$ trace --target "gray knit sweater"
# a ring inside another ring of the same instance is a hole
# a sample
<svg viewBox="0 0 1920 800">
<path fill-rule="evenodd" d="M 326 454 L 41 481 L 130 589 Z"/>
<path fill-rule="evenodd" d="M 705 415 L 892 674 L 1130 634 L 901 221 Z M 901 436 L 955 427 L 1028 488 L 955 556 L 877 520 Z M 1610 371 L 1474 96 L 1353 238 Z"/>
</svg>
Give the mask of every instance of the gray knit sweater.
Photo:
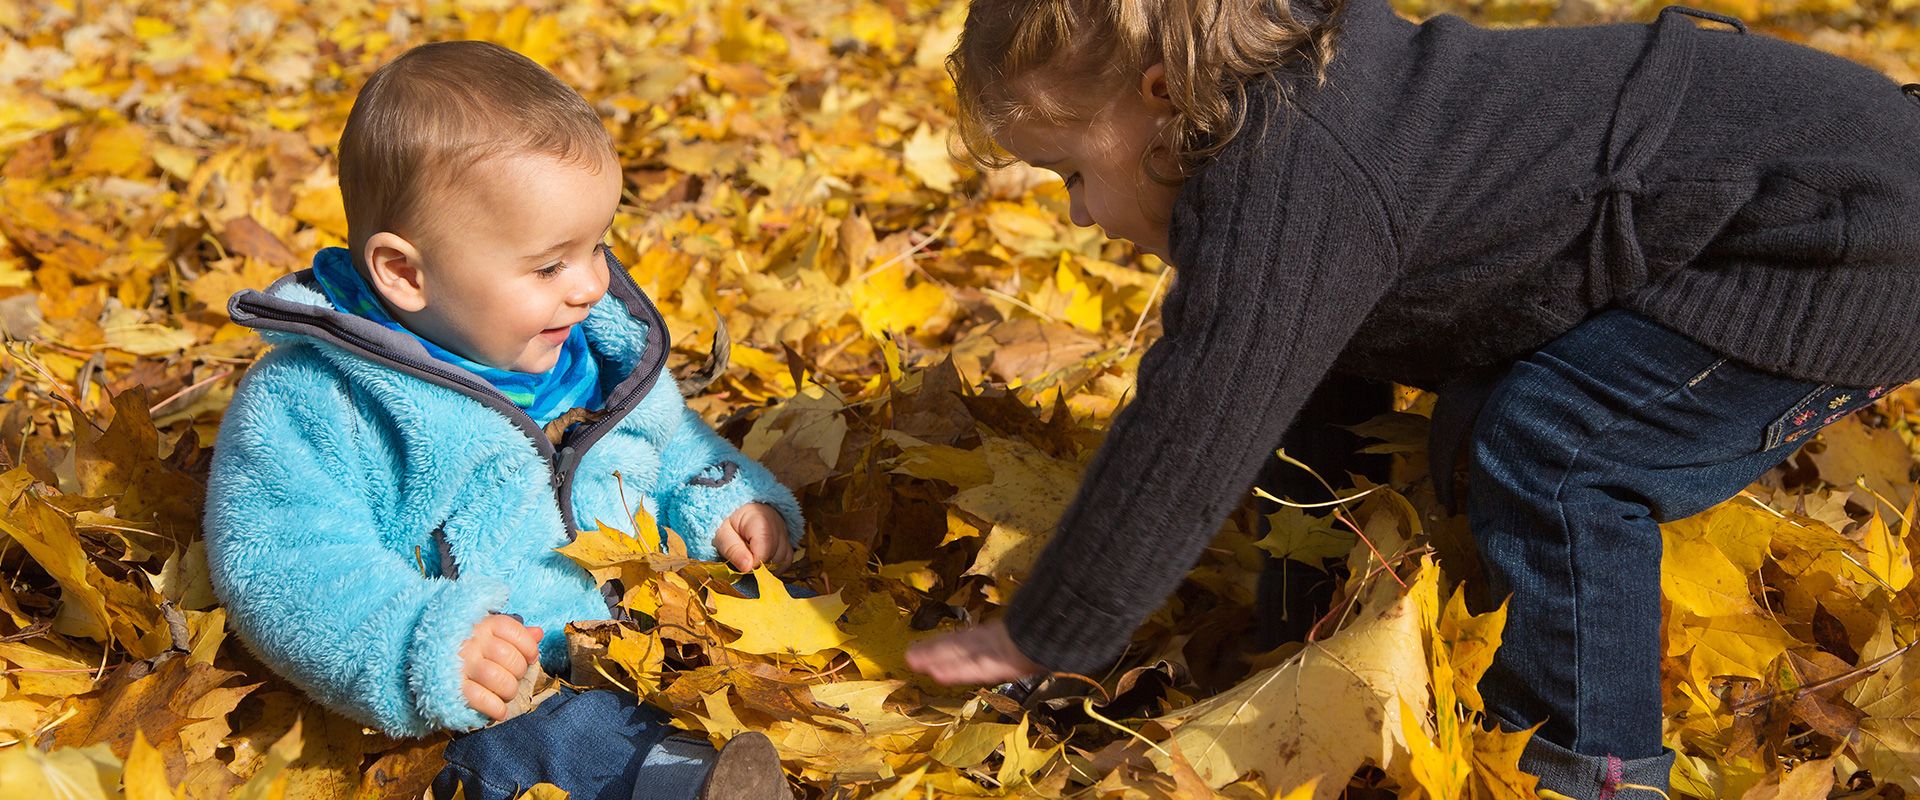
<svg viewBox="0 0 1920 800">
<path fill-rule="evenodd" d="M 1247 131 L 1194 174 L 1182 188 L 1172 222 L 1173 286 L 1163 311 L 1164 336 L 1142 357 L 1135 400 L 1117 416 L 1072 505 L 1007 615 L 1020 651 L 1052 668 L 1086 673 L 1113 659 L 1145 617 L 1164 602 L 1227 516 L 1245 499 L 1254 476 L 1315 385 L 1333 367 L 1431 389 L 1462 372 L 1526 355 L 1608 305 L 1638 311 L 1742 362 L 1798 378 L 1865 386 L 1920 378 L 1920 103 L 1873 70 L 1799 46 L 1669 11 L 1656 24 L 1492 31 L 1446 16 L 1417 25 L 1396 17 L 1386 0 L 1348 0 L 1327 84 L 1300 92 L 1292 112 L 1254 112 Z"/>
</svg>

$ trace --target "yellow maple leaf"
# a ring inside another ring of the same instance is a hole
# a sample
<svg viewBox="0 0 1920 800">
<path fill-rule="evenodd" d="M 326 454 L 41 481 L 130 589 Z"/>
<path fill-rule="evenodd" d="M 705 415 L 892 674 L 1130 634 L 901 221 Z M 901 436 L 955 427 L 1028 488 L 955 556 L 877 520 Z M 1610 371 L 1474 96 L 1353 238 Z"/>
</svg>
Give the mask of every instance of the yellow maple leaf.
<svg viewBox="0 0 1920 800">
<path fill-rule="evenodd" d="M 934 746 L 931 755 L 937 762 L 965 770 L 979 764 L 999 748 L 1009 735 L 1020 727 L 1014 724 L 978 721 L 961 721 Z"/>
<path fill-rule="evenodd" d="M 128 177 L 144 173 L 153 163 L 147 152 L 149 138 L 144 128 L 115 120 L 93 129 L 79 155 L 74 167 L 79 172 Z"/>
<path fill-rule="evenodd" d="M 1843 693 L 1844 698 L 1868 715 L 1859 724 L 1859 740 L 1855 745 L 1862 766 L 1879 775 L 1893 777 L 1911 792 L 1920 788 L 1920 658 L 1911 649 L 1901 650 L 1890 615 L 1881 619 L 1875 632 L 1860 652 L 1861 664 L 1872 664 L 1891 656 L 1892 660 Z"/>
<path fill-rule="evenodd" d="M 952 498 L 952 505 L 994 524 L 968 573 L 998 577 L 1027 572 L 1076 491 L 1080 472 L 1077 466 L 1054 458 L 1019 440 L 996 438 L 984 442 L 986 462 L 993 475 L 992 483 L 963 491 Z"/>
<path fill-rule="evenodd" d="M 1252 544 L 1275 558 L 1291 559 L 1319 568 L 1330 558 L 1343 558 L 1357 545 L 1357 538 L 1352 531 L 1333 524 L 1331 517 L 1314 517 L 1297 508 L 1285 506 L 1268 516 L 1269 533 Z"/>
<path fill-rule="evenodd" d="M 936 133 L 923 122 L 906 141 L 902 156 L 904 168 L 916 177 L 928 188 L 941 193 L 951 192 L 959 177 L 948 149 L 946 136 Z"/>
<path fill-rule="evenodd" d="M 1703 617 L 1677 610 L 1669 622 L 1668 655 L 1690 654 L 1690 677 L 1704 686 L 1713 676 L 1730 675 L 1763 678 L 1770 663 L 1782 652 L 1798 643 L 1777 621 L 1763 614 L 1745 614 L 1726 616 Z"/>
<path fill-rule="evenodd" d="M 1255 769 L 1272 785 L 1293 786 L 1322 777 L 1314 796 L 1320 800 L 1337 797 L 1353 770 L 1369 760 L 1392 771 L 1408 751 L 1401 719 L 1402 701 L 1410 708 L 1429 708 L 1429 694 L 1418 598 L 1404 594 L 1364 613 L 1359 621 L 1322 641 L 1310 643 L 1298 656 L 1247 678 L 1233 688 L 1159 719 L 1210 786 L 1220 787 Z M 1437 590 L 1432 580 L 1415 580 L 1412 585 L 1427 593 Z"/>
<path fill-rule="evenodd" d="M 1470 710 L 1485 712 L 1484 703 L 1478 690 L 1479 681 L 1490 666 L 1502 641 L 1508 606 L 1503 602 L 1496 610 L 1480 615 L 1469 615 L 1466 605 L 1466 591 L 1456 591 L 1438 618 L 1436 634 L 1438 642 L 1447 652 L 1453 674 L 1453 690 Z"/>
<path fill-rule="evenodd" d="M 814 598 L 794 599 L 780 580 L 763 566 L 753 572 L 761 596 L 757 599 L 746 599 L 717 594 L 711 598 L 714 619 L 741 632 L 743 636 L 726 646 L 748 653 L 806 655 L 841 646 L 852 637 L 838 628 L 837 622 L 849 606 L 839 598 L 839 592 Z"/>
<path fill-rule="evenodd" d="M 1836 486 L 1851 487 L 1858 483 L 1896 504 L 1903 504 L 1915 497 L 1916 487 L 1909 479 L 1916 455 L 1898 436 L 1877 435 L 1856 413 L 1843 418 L 1819 432 L 1819 440 L 1825 447 L 1810 455 L 1824 480 Z"/>
<path fill-rule="evenodd" d="M 1666 538 L 1662 556 L 1661 579 L 1663 592 L 1677 607 L 1701 616 L 1735 615 L 1758 611 L 1748 587 L 1747 576 L 1731 563 L 1719 549 L 1705 539 L 1670 537 Z"/>
<path fill-rule="evenodd" d="M 1895 533 L 1876 508 L 1864 530 L 1861 542 L 1868 555 L 1863 567 L 1879 583 L 1895 594 L 1906 588 L 1914 579 L 1914 569 L 1906 542 L 1906 531 L 1911 528 L 1910 522 L 1903 522 L 1901 532 Z M 1913 504 L 1909 503 L 1906 520 L 1912 520 Z"/>
<path fill-rule="evenodd" d="M 1510 732 L 1497 728 L 1488 731 L 1475 726 L 1471 734 L 1473 771 L 1468 786 L 1468 796 L 1474 800 L 1535 800 L 1538 777 L 1520 771 L 1519 761 L 1538 726 L 1524 731 Z"/>
<path fill-rule="evenodd" d="M 136 731 L 125 762 L 122 780 L 125 790 L 125 800 L 174 800 L 182 796 L 178 788 L 168 782 L 162 756 L 159 750 L 148 743 L 143 733 Z"/>
<path fill-rule="evenodd" d="M 1307 781 L 1291 789 L 1276 791 L 1271 800 L 1311 800 L 1316 794 L 1318 779 L 1310 779 Z"/>
<path fill-rule="evenodd" d="M 1420 720 L 1425 716 L 1405 704 L 1403 698 L 1399 719 L 1409 750 L 1405 771 L 1410 774 L 1416 784 L 1435 800 L 1457 800 L 1463 796 L 1472 770 L 1472 764 L 1464 747 L 1466 739 L 1464 728 L 1473 723 L 1455 718 L 1451 712 L 1444 711 L 1436 724 L 1436 736 L 1432 738 L 1421 728 Z"/>
<path fill-rule="evenodd" d="M 632 688 L 637 695 L 645 698 L 660 687 L 667 647 L 658 637 L 623 627 L 618 636 L 608 642 L 606 658 L 618 664 L 636 683 Z"/>
<path fill-rule="evenodd" d="M 848 612 L 842 626 L 849 638 L 837 647 L 850 657 L 861 676 L 869 679 L 888 678 L 906 678 L 921 682 L 925 677 L 907 667 L 904 653 L 911 643 L 930 634 L 912 630 L 903 610 L 883 593 L 868 594 Z"/>
<path fill-rule="evenodd" d="M 1002 742 L 1002 761 L 996 777 L 1002 787 L 1013 787 L 1026 783 L 1062 749 L 1061 745 L 1045 748 L 1035 747 L 1029 735 L 1029 719 L 1023 716 L 1013 731 L 1008 732 Z"/>
<path fill-rule="evenodd" d="M 11 797 L 70 798 L 77 800 L 104 800 L 117 796 L 121 764 L 106 743 L 83 748 L 66 748 L 45 752 L 34 746 L 16 746 L 0 749 L 0 781 Z"/>
<path fill-rule="evenodd" d="M 934 284 L 923 282 L 910 286 L 907 277 L 909 269 L 905 264 L 895 264 L 882 269 L 875 269 L 861 282 L 852 287 L 851 296 L 862 327 L 869 335 L 883 337 L 886 333 L 925 329 L 939 318 L 950 301 L 947 292 Z"/>
<path fill-rule="evenodd" d="M 909 773 L 899 776 L 898 780 L 870 796 L 870 800 L 916 800 L 917 790 L 925 776 L 927 771 L 924 766 Z"/>
</svg>

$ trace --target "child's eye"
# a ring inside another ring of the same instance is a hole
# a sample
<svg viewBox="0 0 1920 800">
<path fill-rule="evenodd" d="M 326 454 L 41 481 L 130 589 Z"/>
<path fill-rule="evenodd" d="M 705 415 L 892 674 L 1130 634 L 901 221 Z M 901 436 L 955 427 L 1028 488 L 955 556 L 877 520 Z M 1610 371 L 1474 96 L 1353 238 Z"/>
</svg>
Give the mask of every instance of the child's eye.
<svg viewBox="0 0 1920 800">
<path fill-rule="evenodd" d="M 1064 182 L 1066 188 L 1070 190 L 1077 186 L 1081 180 L 1081 174 L 1077 172 L 1068 176 Z"/>
<path fill-rule="evenodd" d="M 535 270 L 535 274 L 543 278 L 551 278 L 556 276 L 567 267 L 566 262 L 558 262 Z M 608 244 L 604 242 L 596 243 L 593 253 L 594 258 L 604 259 L 605 255 L 609 248 Z"/>
</svg>

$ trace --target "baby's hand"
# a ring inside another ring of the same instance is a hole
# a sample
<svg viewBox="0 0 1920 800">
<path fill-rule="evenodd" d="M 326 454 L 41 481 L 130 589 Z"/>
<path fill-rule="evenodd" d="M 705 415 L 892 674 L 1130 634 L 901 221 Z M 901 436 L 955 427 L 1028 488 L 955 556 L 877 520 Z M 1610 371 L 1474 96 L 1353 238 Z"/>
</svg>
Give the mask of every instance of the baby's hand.
<svg viewBox="0 0 1920 800">
<path fill-rule="evenodd" d="M 906 660 L 911 669 L 927 674 L 944 685 L 967 684 L 997 684 L 1047 672 L 1045 667 L 1032 661 L 1017 649 L 1002 621 L 994 620 L 978 627 L 952 632 L 916 643 L 907 649 Z"/>
<path fill-rule="evenodd" d="M 714 534 L 713 543 L 716 551 L 740 572 L 749 572 L 764 563 L 774 566 L 784 566 L 791 561 L 793 554 L 784 520 L 773 507 L 762 503 L 751 503 L 741 507 L 724 520 Z"/>
<path fill-rule="evenodd" d="M 459 651 L 463 666 L 463 695 L 471 707 L 496 721 L 506 718 L 509 704 L 516 696 L 522 676 L 538 658 L 538 646 L 542 633 L 541 629 L 525 626 L 513 617 L 492 613 L 474 626 L 472 634 Z"/>
</svg>

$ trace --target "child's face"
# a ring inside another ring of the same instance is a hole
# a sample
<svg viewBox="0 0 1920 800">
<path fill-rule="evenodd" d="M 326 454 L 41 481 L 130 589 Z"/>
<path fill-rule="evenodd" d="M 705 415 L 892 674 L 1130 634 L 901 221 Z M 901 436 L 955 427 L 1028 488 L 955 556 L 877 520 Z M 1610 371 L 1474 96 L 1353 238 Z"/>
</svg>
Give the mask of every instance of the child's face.
<svg viewBox="0 0 1920 800">
<path fill-rule="evenodd" d="M 569 334 L 607 290 L 609 279 L 602 243 L 620 197 L 621 174 L 610 155 L 599 164 L 574 164 L 538 154 L 495 157 L 469 171 L 457 186 L 435 193 L 433 218 L 410 242 L 387 232 L 368 239 L 369 271 L 403 326 L 453 352 L 495 368 L 538 374 L 552 368 Z"/>
<path fill-rule="evenodd" d="M 1081 226 L 1099 225 L 1111 237 L 1129 240 L 1141 250 L 1167 259 L 1170 216 L 1180 186 L 1156 180 L 1149 169 L 1148 152 L 1171 111 L 1163 96 L 1156 95 L 1157 66 L 1139 92 L 1124 91 L 1085 120 L 1064 125 L 1030 120 L 1009 125 L 995 140 L 1011 154 L 1030 165 L 1054 171 L 1062 177 L 1069 191 L 1071 222 Z M 1155 164 L 1160 175 L 1175 175 L 1175 166 L 1171 162 Z"/>
</svg>

